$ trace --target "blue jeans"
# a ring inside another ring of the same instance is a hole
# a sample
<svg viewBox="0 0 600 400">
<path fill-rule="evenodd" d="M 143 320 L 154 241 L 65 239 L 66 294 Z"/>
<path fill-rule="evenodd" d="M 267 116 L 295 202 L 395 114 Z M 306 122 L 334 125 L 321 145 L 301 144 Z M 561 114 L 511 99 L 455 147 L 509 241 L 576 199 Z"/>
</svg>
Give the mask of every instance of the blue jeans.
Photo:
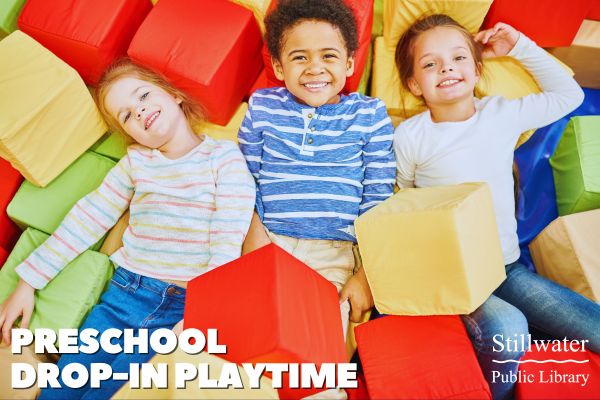
<svg viewBox="0 0 600 400">
<path fill-rule="evenodd" d="M 156 279 L 142 276 L 122 268 L 117 268 L 108 289 L 101 298 L 99 304 L 94 307 L 80 329 L 93 328 L 101 333 L 109 328 L 124 329 L 148 329 L 148 335 L 160 328 L 171 328 L 183 318 L 185 294 L 185 289 Z M 105 363 L 111 365 L 113 372 L 129 372 L 129 363 L 147 363 L 154 353 L 144 354 L 110 354 L 100 349 L 96 354 L 64 354 L 59 360 L 58 365 L 61 371 L 66 364 L 73 363 L 79 363 L 85 365 L 89 371 L 90 363 Z M 43 388 L 39 400 L 56 399 L 110 399 L 126 381 L 116 380 L 103 381 L 100 388 L 92 389 L 89 384 L 77 389 L 67 388 L 59 378 L 60 388 Z M 119 344 L 123 345 L 122 335 Z M 116 338 L 111 343 L 116 344 Z"/>
<path fill-rule="evenodd" d="M 510 399 L 513 395 L 515 383 L 508 382 L 504 383 L 497 377 L 494 383 L 493 372 L 497 371 L 504 376 L 517 372 L 519 363 L 497 363 L 493 361 L 510 360 L 519 360 L 524 353 L 523 349 L 507 348 L 500 352 L 501 347 L 494 341 L 494 335 L 503 335 L 503 344 L 509 338 L 528 337 L 528 325 L 539 331 L 560 339 L 565 338 L 580 340 L 587 339 L 586 348 L 600 354 L 600 305 L 566 288 L 532 272 L 520 263 L 506 265 L 506 279 L 480 307 L 470 314 L 462 316 L 465 325 L 475 350 L 484 375 L 489 384 L 494 399 Z"/>
</svg>

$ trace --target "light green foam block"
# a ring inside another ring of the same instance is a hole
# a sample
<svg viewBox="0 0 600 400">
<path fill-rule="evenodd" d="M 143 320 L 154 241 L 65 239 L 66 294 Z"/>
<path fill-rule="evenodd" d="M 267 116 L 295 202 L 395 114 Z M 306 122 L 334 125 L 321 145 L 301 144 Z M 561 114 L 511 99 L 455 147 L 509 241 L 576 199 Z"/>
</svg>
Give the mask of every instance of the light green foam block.
<svg viewBox="0 0 600 400">
<path fill-rule="evenodd" d="M 17 29 L 17 20 L 20 13 L 26 0 L 0 0 L 0 39 L 8 35 Z"/>
<path fill-rule="evenodd" d="M 117 161 L 121 159 L 125 155 L 127 151 L 128 141 L 124 134 L 114 133 L 106 133 L 103 137 L 98 140 L 89 150 L 93 152 L 104 156 Z"/>
<path fill-rule="evenodd" d="M 582 116 L 572 118 L 569 122 L 557 147 L 550 161 L 553 170 L 558 210 L 561 216 L 594 209 L 600 208 L 600 116 Z"/>
</svg>

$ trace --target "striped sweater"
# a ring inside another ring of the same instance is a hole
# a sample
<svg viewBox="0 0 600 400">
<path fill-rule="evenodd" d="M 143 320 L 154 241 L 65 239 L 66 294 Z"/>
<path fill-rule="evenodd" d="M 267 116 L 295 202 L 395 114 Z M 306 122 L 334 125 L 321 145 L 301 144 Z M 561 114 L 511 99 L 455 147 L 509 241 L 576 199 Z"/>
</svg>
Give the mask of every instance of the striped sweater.
<svg viewBox="0 0 600 400">
<path fill-rule="evenodd" d="M 314 108 L 297 102 L 286 88 L 271 88 L 256 91 L 250 99 L 249 108 L 238 134 L 238 139 L 249 168 L 257 182 L 257 211 L 264 225 L 272 232 L 298 238 L 355 241 L 354 220 L 361 214 L 392 195 L 395 178 L 395 163 L 392 149 L 393 127 L 383 102 L 357 93 L 342 95 L 339 104 L 327 104 Z"/>
<path fill-rule="evenodd" d="M 159 279 L 188 281 L 210 269 L 240 257 L 242 243 L 248 230 L 255 201 L 255 184 L 236 145 L 228 141 L 217 141 L 206 136 L 204 141 L 184 156 L 174 160 L 166 158 L 158 151 L 138 145 L 129 146 L 127 154 L 109 173 L 98 188 L 77 202 L 54 233 L 16 269 L 21 278 L 37 289 L 43 288 L 62 268 L 102 237 L 117 221 L 126 209 L 130 207 L 130 223 L 123 237 L 123 246 L 111 256 L 111 260 L 118 265 L 139 274 Z"/>
</svg>

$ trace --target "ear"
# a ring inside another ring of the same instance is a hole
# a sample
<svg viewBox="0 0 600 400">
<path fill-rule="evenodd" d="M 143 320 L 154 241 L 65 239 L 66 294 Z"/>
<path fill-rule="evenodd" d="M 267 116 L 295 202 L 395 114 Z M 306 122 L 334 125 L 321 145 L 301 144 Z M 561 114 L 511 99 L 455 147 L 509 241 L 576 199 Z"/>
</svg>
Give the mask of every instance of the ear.
<svg viewBox="0 0 600 400">
<path fill-rule="evenodd" d="M 176 103 L 179 105 L 181 105 L 183 101 L 183 99 L 179 97 L 175 97 Z"/>
<path fill-rule="evenodd" d="M 411 93 L 417 97 L 422 96 L 422 91 L 416 80 L 412 77 L 408 79 L 408 86 Z"/>
<path fill-rule="evenodd" d="M 276 58 L 271 57 L 271 62 L 275 75 L 279 80 L 283 81 L 284 77 L 283 68 L 279 60 L 275 59 Z"/>
<path fill-rule="evenodd" d="M 355 66 L 354 58 L 352 57 L 348 57 L 347 63 L 347 67 L 346 76 L 349 77 L 353 75 Z"/>
</svg>

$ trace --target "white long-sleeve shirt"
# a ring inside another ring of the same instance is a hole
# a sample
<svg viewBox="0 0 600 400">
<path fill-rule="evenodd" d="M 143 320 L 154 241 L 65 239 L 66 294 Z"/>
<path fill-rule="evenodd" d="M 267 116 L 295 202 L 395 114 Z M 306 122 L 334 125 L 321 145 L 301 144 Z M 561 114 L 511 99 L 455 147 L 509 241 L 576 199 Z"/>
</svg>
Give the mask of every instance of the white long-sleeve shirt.
<svg viewBox="0 0 600 400">
<path fill-rule="evenodd" d="M 521 62 L 533 76 L 542 90 L 540 94 L 533 94 L 517 99 L 509 100 L 500 96 L 492 96 L 474 100 L 476 111 L 474 115 L 465 121 L 436 123 L 432 121 L 430 112 L 426 111 L 405 121 L 398 126 L 394 135 L 394 147 L 397 165 L 397 182 L 400 187 L 426 187 L 458 184 L 466 182 L 487 182 L 491 189 L 505 265 L 516 261 L 520 255 L 515 214 L 512 167 L 515 146 L 521 132 L 550 124 L 576 108 L 583 100 L 583 91 L 567 72 L 543 50 L 527 37 L 521 34 L 516 44 L 509 54 Z"/>
</svg>

